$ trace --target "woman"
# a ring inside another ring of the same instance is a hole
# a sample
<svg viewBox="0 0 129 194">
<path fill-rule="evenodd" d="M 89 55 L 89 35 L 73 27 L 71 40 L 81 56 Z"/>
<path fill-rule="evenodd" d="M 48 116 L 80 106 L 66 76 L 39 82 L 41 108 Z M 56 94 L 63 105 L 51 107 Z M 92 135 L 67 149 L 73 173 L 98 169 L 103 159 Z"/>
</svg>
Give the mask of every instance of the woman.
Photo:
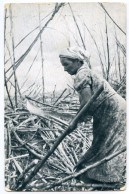
<svg viewBox="0 0 129 194">
<path fill-rule="evenodd" d="M 88 61 L 88 57 L 86 52 L 79 48 L 78 49 L 74 48 L 68 48 L 61 52 L 59 56 L 62 64 L 65 72 L 66 71 L 71 75 L 75 75 L 74 82 L 74 89 L 78 92 L 81 108 L 86 104 L 91 97 L 100 87 L 103 83 L 104 89 L 100 95 L 90 108 L 88 114 L 93 117 L 93 141 L 91 146 L 89 149 L 81 159 L 76 166 L 77 170 L 79 170 L 84 167 L 104 158 L 105 157 L 119 150 L 125 146 L 126 136 L 125 122 L 126 114 L 126 107 L 125 100 L 119 95 L 114 90 L 109 84 L 108 82 L 99 76 L 90 69 L 88 68 L 88 64 L 83 61 Z M 114 183 L 123 181 L 124 174 L 125 170 L 125 152 L 115 157 L 109 161 L 102 164 L 94 168 L 90 169 L 84 174 L 79 177 L 82 181 L 87 183 L 96 181 L 108 183 Z M 83 118 L 80 120 L 86 121 L 87 115 L 83 115 Z"/>
</svg>

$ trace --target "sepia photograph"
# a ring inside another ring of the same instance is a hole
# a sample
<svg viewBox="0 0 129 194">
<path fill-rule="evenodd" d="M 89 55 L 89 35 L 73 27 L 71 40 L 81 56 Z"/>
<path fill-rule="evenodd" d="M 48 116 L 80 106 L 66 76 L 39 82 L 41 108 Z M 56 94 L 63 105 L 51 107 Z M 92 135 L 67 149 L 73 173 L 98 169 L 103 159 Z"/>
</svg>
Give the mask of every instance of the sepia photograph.
<svg viewBox="0 0 129 194">
<path fill-rule="evenodd" d="M 4 11 L 4 153 L 5 157 L 4 164 L 4 179 L 6 191 L 21 191 L 70 192 L 105 191 L 122 191 L 126 190 L 127 175 L 126 164 L 126 152 L 127 148 L 126 141 L 127 132 L 126 120 L 127 122 L 126 114 L 127 110 L 126 105 L 126 69 L 127 64 L 126 59 L 126 33 L 127 29 L 126 24 L 127 17 L 126 4 L 121 2 L 62 2 L 40 2 L 38 3 L 11 3 L 5 4 Z"/>
</svg>

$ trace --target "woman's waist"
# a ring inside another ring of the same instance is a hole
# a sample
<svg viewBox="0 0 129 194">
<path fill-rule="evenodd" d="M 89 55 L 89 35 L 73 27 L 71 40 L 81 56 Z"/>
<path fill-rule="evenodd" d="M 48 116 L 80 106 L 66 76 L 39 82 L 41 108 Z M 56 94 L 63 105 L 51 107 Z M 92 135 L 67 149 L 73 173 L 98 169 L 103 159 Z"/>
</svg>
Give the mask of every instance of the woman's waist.
<svg viewBox="0 0 129 194">
<path fill-rule="evenodd" d="M 104 94 L 103 91 L 101 95 L 100 93 L 100 96 L 94 101 L 89 109 L 89 112 L 92 116 L 97 112 L 101 110 L 108 109 L 107 107 L 109 107 L 112 102 L 114 106 L 115 104 L 113 103 L 117 103 L 116 100 L 117 93 L 115 92 Z"/>
</svg>

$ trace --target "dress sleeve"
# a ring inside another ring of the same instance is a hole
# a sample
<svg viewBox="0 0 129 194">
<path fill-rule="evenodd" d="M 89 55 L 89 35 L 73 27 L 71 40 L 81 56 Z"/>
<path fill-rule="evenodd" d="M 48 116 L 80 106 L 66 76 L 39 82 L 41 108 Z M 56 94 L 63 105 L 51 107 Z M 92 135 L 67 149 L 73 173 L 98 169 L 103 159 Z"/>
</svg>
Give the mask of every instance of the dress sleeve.
<svg viewBox="0 0 129 194">
<path fill-rule="evenodd" d="M 76 91 L 80 93 L 84 88 L 88 88 L 89 87 L 90 89 L 92 82 L 91 74 L 90 70 L 86 69 L 83 69 L 81 70 L 77 73 L 75 78 L 74 81 L 74 87 Z"/>
</svg>

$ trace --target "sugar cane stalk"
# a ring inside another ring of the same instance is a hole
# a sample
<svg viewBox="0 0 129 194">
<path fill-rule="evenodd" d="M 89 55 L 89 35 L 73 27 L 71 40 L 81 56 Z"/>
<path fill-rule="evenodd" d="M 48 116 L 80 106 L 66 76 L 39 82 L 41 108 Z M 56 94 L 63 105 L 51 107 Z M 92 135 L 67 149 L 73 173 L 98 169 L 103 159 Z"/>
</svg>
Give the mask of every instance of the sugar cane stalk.
<svg viewBox="0 0 129 194">
<path fill-rule="evenodd" d="M 63 95 L 67 89 L 66 87 L 61 94 L 56 100 L 53 105 L 54 108 L 56 104 Z"/>
<path fill-rule="evenodd" d="M 118 29 L 125 35 L 126 35 L 126 31 L 125 33 L 124 31 L 113 19 L 109 14 L 102 3 L 99 3 L 99 4 L 103 9 L 108 16 L 115 25 L 115 27 L 116 25 Z"/>
<path fill-rule="evenodd" d="M 42 39 L 42 35 L 40 32 L 40 44 L 41 58 L 42 72 L 42 92 L 43 100 L 42 98 L 44 104 L 45 97 L 45 93 L 43 92 L 45 92 L 44 83 L 44 65 L 43 61 L 44 63 L 43 54 L 43 50 Z M 40 11 L 40 5 L 38 5 L 39 11 L 39 33 L 41 30 L 41 24 Z"/>
<path fill-rule="evenodd" d="M 12 11 L 11 4 L 9 8 L 10 13 L 10 17 L 11 29 L 11 34 L 12 42 L 13 56 L 13 64 L 15 63 L 15 59 L 14 48 L 14 41 L 13 28 L 13 22 L 12 15 Z M 15 90 L 15 105 L 17 109 L 17 83 L 16 70 L 14 65 L 13 66 L 13 72 L 14 76 Z"/>
<path fill-rule="evenodd" d="M 107 71 L 107 82 L 109 79 L 109 73 L 111 64 L 110 63 L 110 58 L 109 47 L 109 43 L 108 32 L 107 23 L 106 16 L 105 14 L 105 19 L 106 33 L 106 37 L 107 51 L 107 57 L 108 63 L 107 61 L 108 66 Z"/>
<path fill-rule="evenodd" d="M 77 22 L 74 14 L 71 6 L 69 2 L 68 5 L 69 5 L 73 18 L 79 33 L 83 46 L 84 50 L 86 50 L 86 46 L 83 39 L 79 26 Z M 87 62 L 90 69 L 91 69 L 90 59 L 88 59 Z"/>
<path fill-rule="evenodd" d="M 10 104 L 13 110 L 14 110 L 14 108 L 11 98 L 8 87 L 6 80 L 5 69 L 4 72 L 4 80 L 5 78 L 4 82 L 5 80 L 5 85 L 8 97 L 8 98 L 10 102 Z M 6 23 L 7 13 L 7 9 L 5 9 L 5 15 L 4 28 L 4 44 L 5 46 L 6 38 Z M 4 62 L 5 60 L 5 55 L 4 57 Z"/>
</svg>

